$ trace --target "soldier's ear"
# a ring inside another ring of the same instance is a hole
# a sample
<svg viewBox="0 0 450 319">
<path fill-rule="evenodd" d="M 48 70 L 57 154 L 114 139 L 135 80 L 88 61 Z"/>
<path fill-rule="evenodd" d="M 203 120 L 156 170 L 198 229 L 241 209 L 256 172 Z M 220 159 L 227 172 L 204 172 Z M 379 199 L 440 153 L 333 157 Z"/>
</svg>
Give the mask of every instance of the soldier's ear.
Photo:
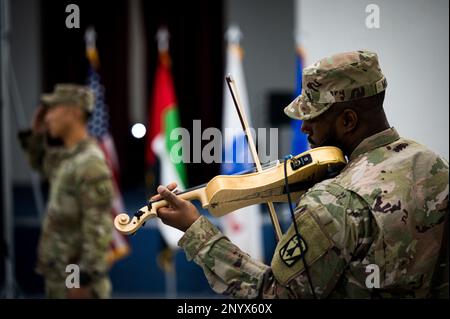
<svg viewBox="0 0 450 319">
<path fill-rule="evenodd" d="M 81 108 L 77 107 L 71 107 L 71 115 L 78 120 L 83 122 L 85 121 L 85 117 L 84 112 Z"/>
<path fill-rule="evenodd" d="M 342 117 L 341 122 L 342 120 L 342 127 L 344 132 L 346 133 L 355 130 L 358 124 L 358 119 L 359 121 L 358 115 L 353 109 L 347 108 L 346 110 L 345 108 L 341 115 Z"/>
</svg>

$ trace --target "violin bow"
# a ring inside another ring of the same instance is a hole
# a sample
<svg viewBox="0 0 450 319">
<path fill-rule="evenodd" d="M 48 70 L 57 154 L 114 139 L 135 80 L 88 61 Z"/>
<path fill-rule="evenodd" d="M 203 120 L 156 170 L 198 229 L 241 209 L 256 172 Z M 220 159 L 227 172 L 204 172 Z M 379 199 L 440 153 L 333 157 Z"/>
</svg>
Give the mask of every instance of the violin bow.
<svg viewBox="0 0 450 319">
<path fill-rule="evenodd" d="M 226 81 L 228 86 L 234 103 L 240 120 L 241 124 L 246 136 L 250 150 L 258 172 L 262 172 L 263 170 L 261 164 L 250 129 L 244 109 L 242 108 L 238 93 L 237 94 L 236 84 L 234 80 L 229 73 L 226 77 Z M 274 206 L 272 202 L 267 202 L 269 210 L 271 221 L 273 225 L 277 242 L 279 241 L 282 236 L 281 228 L 279 222 Z"/>
</svg>

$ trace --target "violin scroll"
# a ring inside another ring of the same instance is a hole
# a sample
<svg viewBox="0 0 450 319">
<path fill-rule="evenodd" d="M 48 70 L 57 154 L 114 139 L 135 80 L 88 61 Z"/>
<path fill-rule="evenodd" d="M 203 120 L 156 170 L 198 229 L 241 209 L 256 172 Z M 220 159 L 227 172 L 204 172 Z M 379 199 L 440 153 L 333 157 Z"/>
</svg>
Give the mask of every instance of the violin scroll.
<svg viewBox="0 0 450 319">
<path fill-rule="evenodd" d="M 156 209 L 150 205 L 142 207 L 131 219 L 128 214 L 124 213 L 117 215 L 114 220 L 114 225 L 117 230 L 122 233 L 127 235 L 132 234 L 138 230 L 147 220 L 152 218 L 157 217 Z"/>
</svg>

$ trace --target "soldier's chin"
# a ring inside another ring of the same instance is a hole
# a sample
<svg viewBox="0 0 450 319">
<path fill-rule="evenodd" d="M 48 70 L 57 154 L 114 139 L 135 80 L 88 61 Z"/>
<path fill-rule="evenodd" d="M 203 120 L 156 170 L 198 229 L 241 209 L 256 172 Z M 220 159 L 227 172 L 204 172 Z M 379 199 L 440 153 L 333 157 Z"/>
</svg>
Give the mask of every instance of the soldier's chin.
<svg viewBox="0 0 450 319">
<path fill-rule="evenodd" d="M 51 138 L 56 138 L 58 137 L 57 133 L 53 130 L 49 129 L 48 132 L 48 136 Z"/>
<path fill-rule="evenodd" d="M 48 129 L 48 137 L 52 138 L 53 139 L 57 139 L 61 138 L 61 133 L 54 129 L 52 130 L 53 129 Z"/>
<path fill-rule="evenodd" d="M 325 146 L 333 146 L 326 140 L 322 142 L 317 144 L 315 143 L 311 143 L 310 141 L 309 145 L 310 143 L 310 148 L 312 149 Z"/>
<path fill-rule="evenodd" d="M 51 132 L 47 132 L 47 144 L 50 146 L 63 146 L 64 144 L 62 139 L 58 137 L 54 137 L 49 133 Z"/>
<path fill-rule="evenodd" d="M 311 150 L 312 149 L 319 147 L 319 145 L 318 145 L 312 141 L 313 140 L 309 138 L 307 139 Z"/>
</svg>

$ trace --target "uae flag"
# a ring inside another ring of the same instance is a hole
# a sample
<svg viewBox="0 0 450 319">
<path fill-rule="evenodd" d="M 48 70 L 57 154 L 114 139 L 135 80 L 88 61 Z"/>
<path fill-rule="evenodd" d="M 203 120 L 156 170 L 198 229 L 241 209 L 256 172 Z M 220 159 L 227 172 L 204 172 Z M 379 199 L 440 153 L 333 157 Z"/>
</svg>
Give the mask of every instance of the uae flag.
<svg viewBox="0 0 450 319">
<path fill-rule="evenodd" d="M 180 126 L 180 120 L 172 75 L 171 74 L 171 61 L 167 47 L 159 50 L 159 59 L 154 81 L 153 93 L 148 116 L 148 133 L 146 144 L 146 162 L 148 167 L 155 168 L 158 160 L 159 164 L 159 183 L 165 185 L 175 181 L 178 185 L 177 189 L 181 190 L 185 189 L 187 182 L 186 168 L 181 160 L 174 159 L 171 153 L 175 148 L 179 150 L 180 141 L 181 137 L 175 136 L 171 136 L 171 132 Z M 177 248 L 177 243 L 183 234 L 181 231 L 163 224 L 160 219 L 157 219 L 158 226 L 164 239 L 170 248 Z"/>
</svg>

